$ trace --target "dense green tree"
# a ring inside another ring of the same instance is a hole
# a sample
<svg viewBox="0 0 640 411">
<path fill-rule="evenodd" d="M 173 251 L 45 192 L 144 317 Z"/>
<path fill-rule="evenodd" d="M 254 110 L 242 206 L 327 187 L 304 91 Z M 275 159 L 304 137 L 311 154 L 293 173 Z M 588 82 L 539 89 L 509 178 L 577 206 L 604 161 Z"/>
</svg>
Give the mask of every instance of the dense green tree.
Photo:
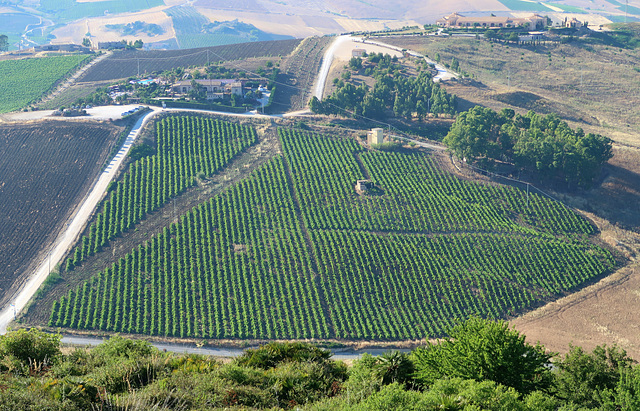
<svg viewBox="0 0 640 411">
<path fill-rule="evenodd" d="M 0 370 L 14 370 L 20 372 L 50 364 L 56 360 L 60 354 L 60 343 L 61 335 L 46 333 L 34 328 L 29 330 L 21 329 L 0 336 Z"/>
<path fill-rule="evenodd" d="M 416 371 L 415 376 L 418 381 L 428 387 L 439 379 L 448 378 L 472 379 L 477 381 L 490 380 L 511 387 L 524 394 L 537 390 L 544 390 L 550 387 L 552 380 L 549 364 L 552 354 L 546 353 L 543 346 L 537 345 L 533 346 L 525 342 L 525 336 L 514 329 L 510 329 L 507 322 L 502 321 L 494 322 L 477 318 L 471 318 L 455 326 L 447 333 L 449 336 L 435 344 L 428 342 L 426 347 L 416 349 L 413 354 Z"/>
<path fill-rule="evenodd" d="M 604 346 L 597 346 L 591 353 L 587 353 L 580 347 L 571 346 L 569 352 L 561 359 L 554 363 L 558 370 L 555 376 L 555 382 L 556 396 L 568 402 L 572 402 L 581 406 L 593 408 L 602 406 L 607 393 L 616 388 L 623 374 L 631 370 L 633 360 L 627 356 L 626 351 L 615 346 L 608 347 Z M 633 380 L 627 377 L 626 381 Z"/>
<path fill-rule="evenodd" d="M 8 40 L 8 36 L 4 35 L 0 35 L 0 52 L 4 52 L 8 51 L 9 45 Z"/>
<path fill-rule="evenodd" d="M 471 162 L 478 162 L 484 166 L 489 166 L 496 160 L 509 162 L 518 168 L 537 173 L 544 178 L 554 178 L 564 180 L 568 183 L 588 187 L 599 173 L 600 169 L 612 156 L 612 141 L 606 137 L 590 133 L 585 135 L 584 131 L 580 129 L 573 130 L 556 115 L 550 114 L 545 116 L 530 112 L 525 116 L 516 114 L 510 109 L 504 109 L 499 114 L 490 109 L 477 106 L 459 115 L 443 141 L 456 157 Z"/>
</svg>

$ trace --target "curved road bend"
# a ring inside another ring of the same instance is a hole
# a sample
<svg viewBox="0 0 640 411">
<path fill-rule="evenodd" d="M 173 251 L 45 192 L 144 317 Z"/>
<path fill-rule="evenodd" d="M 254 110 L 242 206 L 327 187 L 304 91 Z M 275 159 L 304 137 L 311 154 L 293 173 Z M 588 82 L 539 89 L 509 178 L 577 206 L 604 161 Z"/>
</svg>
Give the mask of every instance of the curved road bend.
<svg viewBox="0 0 640 411">
<path fill-rule="evenodd" d="M 124 143 L 116 155 L 101 174 L 69 222 L 66 227 L 56 240 L 48 256 L 27 280 L 17 293 L 13 295 L 11 299 L 12 303 L 2 308 L 0 312 L 0 334 L 6 333 L 8 325 L 14 318 L 17 313 L 21 312 L 49 274 L 49 267 L 53 267 L 62 259 L 66 252 L 75 242 L 99 202 L 123 161 L 131 146 L 137 137 L 143 126 L 157 111 L 155 110 L 139 118 L 131 130 Z"/>
</svg>

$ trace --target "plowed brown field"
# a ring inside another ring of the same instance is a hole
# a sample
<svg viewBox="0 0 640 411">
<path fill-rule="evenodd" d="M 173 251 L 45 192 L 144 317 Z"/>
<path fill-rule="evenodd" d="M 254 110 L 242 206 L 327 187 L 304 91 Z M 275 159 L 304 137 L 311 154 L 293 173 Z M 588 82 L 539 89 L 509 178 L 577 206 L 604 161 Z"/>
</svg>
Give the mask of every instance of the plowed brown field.
<svg viewBox="0 0 640 411">
<path fill-rule="evenodd" d="M 20 284 L 20 279 L 40 252 L 45 259 L 48 245 L 55 239 L 55 235 L 71 215 L 75 206 L 86 193 L 100 171 L 121 128 L 115 126 L 56 121 L 22 125 L 0 126 L 0 305 L 7 303 L 8 291 Z"/>
</svg>

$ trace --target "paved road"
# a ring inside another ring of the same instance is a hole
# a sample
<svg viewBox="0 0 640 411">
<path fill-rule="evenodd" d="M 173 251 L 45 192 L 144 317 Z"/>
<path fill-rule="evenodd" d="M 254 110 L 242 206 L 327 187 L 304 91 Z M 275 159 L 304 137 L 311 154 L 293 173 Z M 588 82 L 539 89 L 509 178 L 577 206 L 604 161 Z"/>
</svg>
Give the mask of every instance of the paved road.
<svg viewBox="0 0 640 411">
<path fill-rule="evenodd" d="M 323 57 L 321 68 L 316 82 L 316 89 L 314 95 L 320 100 L 322 100 L 325 86 L 330 69 L 333 62 L 335 53 L 338 48 L 346 42 L 352 41 L 351 36 L 344 35 L 346 36 L 340 36 L 335 39 L 325 53 Z"/>
<path fill-rule="evenodd" d="M 210 356 L 231 358 L 240 356 L 245 350 L 241 348 L 229 348 L 203 347 L 198 347 L 193 344 L 155 343 L 151 344 L 160 350 L 165 351 L 179 353 L 208 355 Z M 336 360 L 352 360 L 360 358 L 365 353 L 376 355 L 381 355 L 388 351 L 395 349 L 391 348 L 387 349 L 379 348 L 373 348 L 357 350 L 349 348 L 330 349 L 333 354 L 332 358 Z M 64 344 L 86 346 L 95 346 L 105 341 L 105 339 L 94 337 L 86 337 L 67 335 L 63 335 L 62 342 Z M 396 349 L 403 352 L 408 352 L 411 350 L 405 349 Z M 252 349 L 257 347 L 248 347 Z"/>
</svg>

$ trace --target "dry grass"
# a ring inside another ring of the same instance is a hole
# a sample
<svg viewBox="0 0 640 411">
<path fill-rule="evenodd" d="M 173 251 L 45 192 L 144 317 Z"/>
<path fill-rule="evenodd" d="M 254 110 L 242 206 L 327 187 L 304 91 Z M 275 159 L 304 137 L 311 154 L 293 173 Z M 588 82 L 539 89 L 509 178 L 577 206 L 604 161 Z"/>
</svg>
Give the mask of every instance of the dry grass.
<svg viewBox="0 0 640 411">
<path fill-rule="evenodd" d="M 511 107 L 521 113 L 533 108 L 541 112 L 555 112 L 570 122 L 572 126 L 606 135 L 620 143 L 640 147 L 640 110 L 630 109 L 640 104 L 640 78 L 634 68 L 640 65 L 640 50 L 626 50 L 597 45 L 586 45 L 581 43 L 563 44 L 552 44 L 535 47 L 516 46 L 465 38 L 436 38 L 414 37 L 389 39 L 383 41 L 422 52 L 433 58 L 438 52 L 443 62 L 450 62 L 453 56 L 461 62 L 461 69 L 473 75 L 473 81 L 453 83 L 446 88 L 462 99 L 463 108 L 467 105 L 478 104 L 496 109 Z"/>
</svg>

